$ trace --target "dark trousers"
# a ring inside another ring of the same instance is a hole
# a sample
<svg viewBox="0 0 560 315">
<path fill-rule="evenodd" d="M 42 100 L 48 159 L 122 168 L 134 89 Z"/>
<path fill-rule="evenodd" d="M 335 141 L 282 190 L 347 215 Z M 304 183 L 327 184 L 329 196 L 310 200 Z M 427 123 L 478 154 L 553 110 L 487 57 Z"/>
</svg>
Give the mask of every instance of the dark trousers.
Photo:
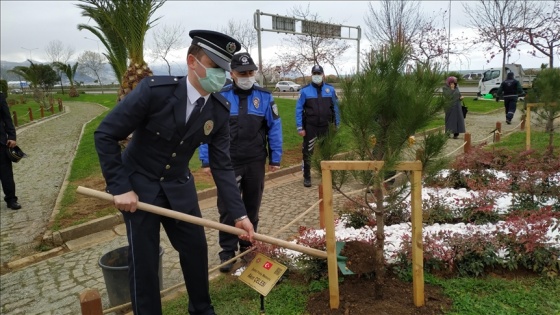
<svg viewBox="0 0 560 315">
<path fill-rule="evenodd" d="M 259 213 L 264 187 L 264 180 L 266 160 L 260 160 L 234 166 L 235 175 L 242 199 L 247 212 L 248 217 L 253 225 L 255 232 L 257 231 L 259 219 Z M 221 259 L 230 258 L 237 251 L 238 245 L 243 248 L 250 247 L 251 243 L 248 241 L 242 240 L 236 235 L 219 231 L 219 243 L 222 249 L 219 255 Z M 218 196 L 217 204 L 221 223 L 233 226 L 236 218 L 232 218 L 227 211 L 227 205 L 224 204 L 222 199 Z"/>
<path fill-rule="evenodd" d="M 517 96 L 512 96 L 514 97 L 504 97 L 504 103 L 506 118 L 507 121 L 511 121 L 513 118 L 516 110 L 516 106 L 518 98 Z"/>
<path fill-rule="evenodd" d="M 211 304 L 209 293 L 208 266 L 207 244 L 203 227 L 178 220 L 161 216 L 140 210 L 133 213 L 123 212 L 129 244 L 129 281 L 132 305 L 134 315 L 162 315 L 159 288 L 158 268 L 159 260 L 160 224 L 162 224 L 172 245 L 179 253 L 180 263 L 189 297 L 188 314 L 195 314 L 208 315 L 215 314 Z M 161 190 L 153 204 L 165 208 L 170 208 L 169 202 Z M 201 217 L 200 209 L 196 205 L 196 209 L 188 214 Z"/>
<path fill-rule="evenodd" d="M 323 136 L 328 133 L 329 125 L 319 127 L 307 124 L 305 127 L 306 134 L 303 139 L 302 151 L 303 159 L 303 171 L 305 179 L 310 179 L 311 177 L 310 173 L 311 169 L 311 158 L 313 154 L 314 148 L 317 142 L 318 138 Z"/>
<path fill-rule="evenodd" d="M 4 200 L 8 203 L 15 202 L 19 199 L 16 196 L 16 190 L 13 175 L 12 161 L 7 157 L 8 151 L 8 147 L 0 144 L 0 181 L 4 194 Z"/>
</svg>

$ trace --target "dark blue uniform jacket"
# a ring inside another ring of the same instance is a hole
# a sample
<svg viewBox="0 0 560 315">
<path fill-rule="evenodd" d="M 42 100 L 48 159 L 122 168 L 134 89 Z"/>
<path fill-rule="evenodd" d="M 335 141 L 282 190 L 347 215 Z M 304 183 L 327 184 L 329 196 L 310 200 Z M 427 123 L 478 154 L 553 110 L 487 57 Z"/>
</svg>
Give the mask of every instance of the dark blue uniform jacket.
<svg viewBox="0 0 560 315">
<path fill-rule="evenodd" d="M 231 106 L 229 123 L 230 125 L 230 153 L 233 163 L 236 165 L 264 159 L 269 155 L 269 164 L 279 166 L 281 161 L 282 151 L 282 129 L 281 120 L 278 114 L 278 109 L 270 92 L 265 89 L 255 85 L 248 93 L 246 104 L 240 104 L 240 97 L 235 93 L 233 85 L 227 85 L 220 93 L 230 102 Z M 204 145 L 199 148 L 199 157 L 202 162 L 203 166 L 207 166 L 209 162 L 208 150 L 208 146 Z M 246 91 L 240 91 L 241 94 Z"/>
<path fill-rule="evenodd" d="M 151 203 L 162 188 L 173 209 L 189 209 L 198 203 L 192 175 L 188 167 L 191 158 L 197 148 L 204 143 L 208 144 L 213 177 L 220 194 L 224 198 L 232 217 L 237 218 L 246 214 L 239 193 L 229 155 L 229 102 L 218 93 L 212 93 L 193 126 L 186 131 L 186 110 L 187 100 L 186 77 L 179 78 L 170 76 L 154 76 L 143 79 L 134 90 L 123 99 L 105 118 L 94 133 L 95 142 L 101 165 L 102 171 L 107 183 L 107 191 L 115 196 L 133 190 L 137 193 L 142 202 Z M 122 154 L 118 141 L 124 139 L 133 132 L 132 139 Z"/>
</svg>

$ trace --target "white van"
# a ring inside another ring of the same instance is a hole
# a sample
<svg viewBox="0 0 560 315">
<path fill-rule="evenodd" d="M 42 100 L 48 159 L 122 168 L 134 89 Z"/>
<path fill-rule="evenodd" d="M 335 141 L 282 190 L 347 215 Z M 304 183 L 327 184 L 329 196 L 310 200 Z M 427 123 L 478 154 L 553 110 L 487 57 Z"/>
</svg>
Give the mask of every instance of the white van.
<svg viewBox="0 0 560 315">
<path fill-rule="evenodd" d="M 483 96 L 487 94 L 492 94 L 495 99 L 497 96 L 497 92 L 501 84 L 502 80 L 502 76 L 501 67 L 499 68 L 491 68 L 483 73 L 482 77 L 479 82 L 479 87 L 478 96 Z M 532 81 L 537 76 L 533 75 L 525 75 L 522 66 L 518 64 L 505 64 L 505 74 L 512 72 L 514 73 L 514 78 L 520 82 L 524 90 L 530 89 L 532 86 Z"/>
</svg>

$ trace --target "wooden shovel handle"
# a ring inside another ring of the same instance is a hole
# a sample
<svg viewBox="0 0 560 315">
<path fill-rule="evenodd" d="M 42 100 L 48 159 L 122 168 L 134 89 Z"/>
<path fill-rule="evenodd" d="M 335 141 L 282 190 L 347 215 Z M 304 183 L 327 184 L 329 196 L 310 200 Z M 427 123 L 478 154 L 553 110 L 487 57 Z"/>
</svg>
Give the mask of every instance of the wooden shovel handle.
<svg viewBox="0 0 560 315">
<path fill-rule="evenodd" d="M 215 229 L 236 235 L 242 235 L 247 233 L 243 230 L 232 226 L 186 214 L 138 201 L 137 208 L 148 212 L 199 225 L 206 227 Z M 327 258 L 327 254 L 326 252 L 289 242 L 276 238 L 256 233 L 254 235 L 254 239 L 267 243 L 290 249 L 296 251 L 319 258 Z M 113 202 L 113 196 L 104 192 L 88 188 L 82 186 L 78 186 L 77 193 L 104 200 L 111 202 Z"/>
</svg>

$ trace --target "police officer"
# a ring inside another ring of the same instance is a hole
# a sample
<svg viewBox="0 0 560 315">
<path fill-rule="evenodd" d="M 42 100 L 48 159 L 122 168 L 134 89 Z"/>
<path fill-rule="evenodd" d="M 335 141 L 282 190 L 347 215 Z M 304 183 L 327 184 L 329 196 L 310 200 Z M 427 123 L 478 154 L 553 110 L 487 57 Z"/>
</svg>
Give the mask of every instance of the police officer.
<svg viewBox="0 0 560 315">
<path fill-rule="evenodd" d="M 496 102 L 498 102 L 500 98 L 504 98 L 504 103 L 506 118 L 506 123 L 510 125 L 516 110 L 516 104 L 519 96 L 524 96 L 525 94 L 519 81 L 514 79 L 514 73 L 510 71 L 507 75 L 506 80 L 502 82 L 498 90 L 497 95 Z"/>
<path fill-rule="evenodd" d="M 303 159 L 304 187 L 311 187 L 310 160 L 318 137 L 324 136 L 328 131 L 329 125 L 333 124 L 338 127 L 340 120 L 338 104 L 338 99 L 334 87 L 324 82 L 324 73 L 323 68 L 319 65 L 312 66 L 312 83 L 303 87 L 296 105 L 296 122 L 298 134 L 303 137 L 303 144 L 302 149 Z"/>
<path fill-rule="evenodd" d="M 231 104 L 229 124 L 230 128 L 230 153 L 237 181 L 248 216 L 256 232 L 259 219 L 259 210 L 263 194 L 266 158 L 269 157 L 269 171 L 273 172 L 279 169 L 282 155 L 282 128 L 277 106 L 271 93 L 265 89 L 256 85 L 255 73 L 258 68 L 248 53 L 242 52 L 234 55 L 231 64 L 231 76 L 233 80 L 233 84 L 225 86 L 221 93 Z M 240 251 L 245 251 L 252 245 L 249 241 L 241 240 L 235 235 L 219 231 L 219 242 L 222 250 L 219 254 L 222 263 L 234 257 L 239 243 Z M 218 207 L 221 223 L 232 225 L 234 221 L 227 209 L 224 199 L 218 196 Z M 207 144 L 199 147 L 199 155 L 203 167 L 208 174 L 210 173 L 209 162 L 214 159 L 209 157 Z M 220 272 L 229 272 L 234 264 L 230 263 L 220 268 Z"/>
<path fill-rule="evenodd" d="M 230 103 L 218 93 L 224 84 L 232 55 L 241 48 L 239 42 L 224 34 L 212 31 L 194 30 L 189 33 L 192 41 L 187 54 L 188 77 L 155 76 L 145 78 L 103 120 L 94 134 L 95 143 L 108 192 L 113 195 L 115 206 L 122 211 L 126 225 L 129 245 L 129 276 L 132 308 L 135 314 L 161 315 L 161 305 L 158 274 L 160 229 L 162 223 L 173 247 L 179 252 L 180 262 L 189 297 L 188 314 L 214 314 L 209 293 L 207 245 L 203 227 L 143 211 L 136 211 L 138 200 L 191 215 L 201 217 L 194 180 L 187 166 L 193 154 L 200 144 L 207 143 L 214 179 L 235 226 L 243 229 L 248 233 L 247 237 L 251 242 L 254 231 L 241 200 L 229 154 L 229 126 L 228 122 Z M 118 142 L 133 132 L 134 136 L 122 154 Z"/>
<path fill-rule="evenodd" d="M 7 102 L 4 95 L 0 90 L 0 180 L 4 194 L 4 200 L 6 203 L 8 208 L 15 210 L 21 209 L 21 205 L 18 203 L 18 199 L 16 195 L 16 189 L 13 174 L 12 160 L 9 159 L 8 152 L 9 148 L 14 148 L 16 145 L 16 130 L 13 123 Z"/>
</svg>

